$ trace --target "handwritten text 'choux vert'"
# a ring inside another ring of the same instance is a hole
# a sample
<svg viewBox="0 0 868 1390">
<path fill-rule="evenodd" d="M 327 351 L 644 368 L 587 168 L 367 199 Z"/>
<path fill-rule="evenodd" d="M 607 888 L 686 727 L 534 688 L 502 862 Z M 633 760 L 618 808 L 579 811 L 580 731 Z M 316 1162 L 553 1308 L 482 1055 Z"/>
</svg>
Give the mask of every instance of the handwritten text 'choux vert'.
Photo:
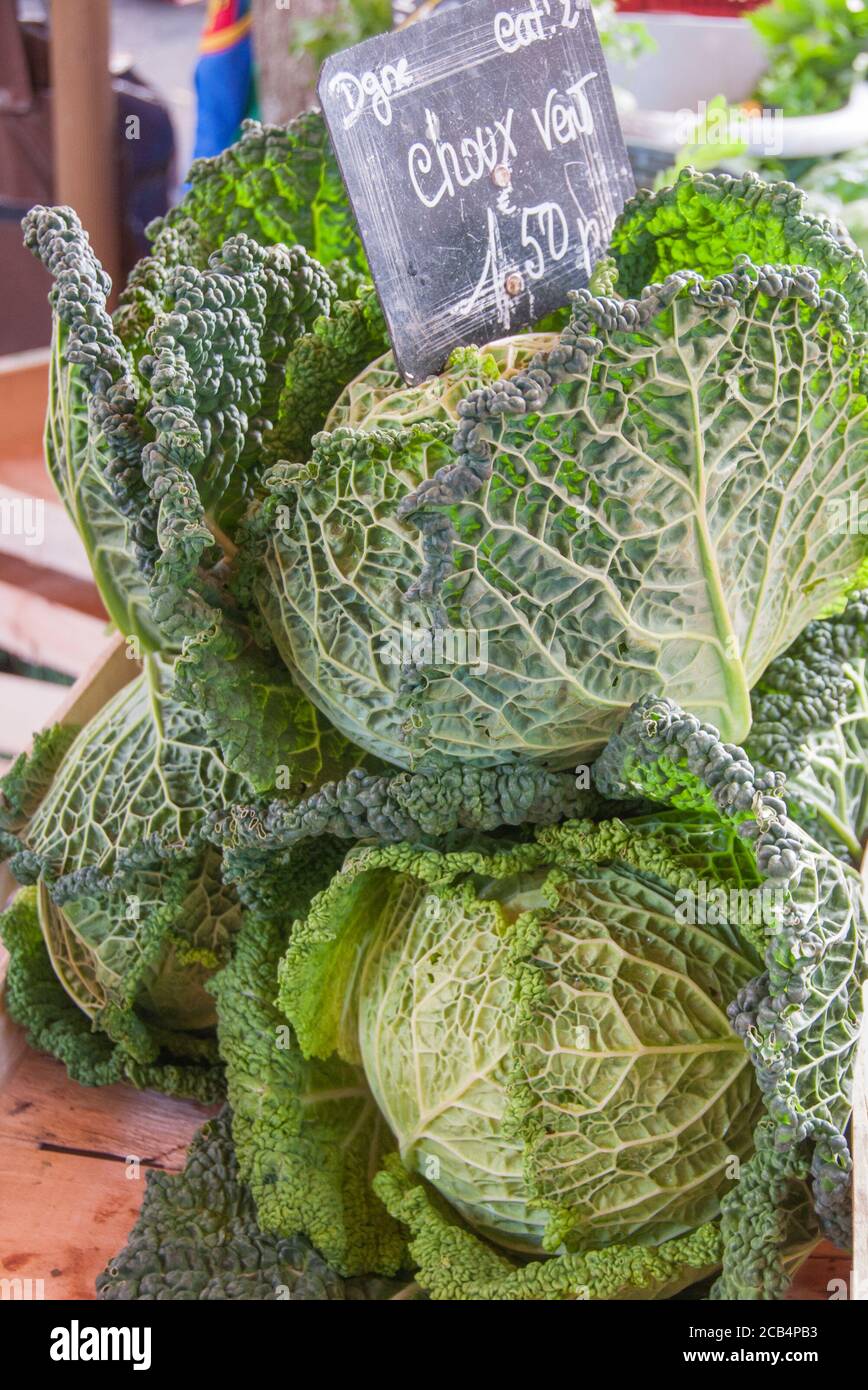
<svg viewBox="0 0 868 1390">
<path fill-rule="evenodd" d="M 492 175 L 496 168 L 508 169 L 518 153 L 513 135 L 515 109 L 510 107 L 502 118 L 496 118 L 455 139 L 442 139 L 440 119 L 427 109 L 425 139 L 414 142 L 408 150 L 408 165 L 411 183 L 417 197 L 426 207 L 433 208 L 445 197 L 453 197 L 462 189 Z M 531 107 L 530 114 L 535 131 L 548 153 L 594 132 L 594 118 L 585 90 L 598 74 L 591 72 L 568 87 L 565 94 L 551 88 L 541 108 Z"/>
</svg>

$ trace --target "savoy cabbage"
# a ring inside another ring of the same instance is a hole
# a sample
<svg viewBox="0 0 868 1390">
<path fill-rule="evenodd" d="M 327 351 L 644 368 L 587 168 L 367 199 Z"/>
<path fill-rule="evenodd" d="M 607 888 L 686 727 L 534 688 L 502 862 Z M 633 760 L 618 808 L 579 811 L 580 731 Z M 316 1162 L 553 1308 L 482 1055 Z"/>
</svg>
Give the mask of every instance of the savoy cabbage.
<svg viewBox="0 0 868 1390">
<path fill-rule="evenodd" d="M 157 547 L 145 468 L 146 451 L 157 450 L 156 473 L 164 471 L 172 451 L 168 420 L 200 440 L 198 465 L 188 454 L 211 521 L 229 529 L 243 497 L 250 458 L 276 414 L 276 396 L 282 388 L 286 347 L 343 293 L 354 299 L 365 278 L 365 263 L 321 117 L 311 112 L 284 129 L 248 122 L 241 141 L 218 158 L 193 165 L 184 201 L 150 229 L 153 252 L 134 268 L 113 318 L 106 309 L 110 285 L 72 209 L 33 208 L 23 221 L 25 241 L 53 275 L 54 324 L 46 431 L 46 459 L 50 474 L 84 542 L 106 607 L 121 631 L 138 637 L 146 649 L 166 647 L 166 634 L 150 609 L 148 583 Z M 342 339 L 354 344 L 356 369 L 386 346 L 381 317 L 373 312 L 367 338 L 344 321 Z M 217 296 L 198 293 L 199 278 L 215 255 L 242 278 L 216 281 Z M 315 381 L 313 365 L 304 380 Z"/>
<path fill-rule="evenodd" d="M 713 1279 L 715 1298 L 778 1298 L 817 1238 L 848 1242 L 851 1157 L 846 1137 L 865 968 L 863 842 L 865 543 L 862 528 L 834 523 L 868 478 L 868 271 L 849 238 L 790 186 L 684 171 L 674 186 L 632 200 L 614 230 L 610 257 L 558 317 L 560 328 L 457 351 L 440 377 L 411 389 L 400 378 L 321 117 L 309 114 L 283 130 L 251 123 L 233 149 L 195 167 L 183 202 L 151 230 L 153 245 L 108 315 L 108 284 L 71 209 L 33 209 L 25 238 L 54 277 L 55 332 L 47 443 L 50 470 L 85 542 L 112 621 L 145 654 L 142 673 L 81 731 L 48 730 L 2 782 L 0 848 L 24 886 L 4 919 L 10 1011 L 83 1082 L 128 1081 L 231 1104 L 196 1140 L 184 1175 L 154 1177 L 129 1245 L 99 1281 L 102 1298 L 661 1298 Z"/>
<path fill-rule="evenodd" d="M 521 757 L 564 768 L 594 753 L 640 695 L 660 689 L 737 740 L 750 729 L 750 691 L 769 663 L 864 572 L 864 538 L 830 524 L 830 506 L 862 487 L 868 456 L 865 326 L 868 285 L 864 263 L 821 223 L 801 212 L 802 195 L 746 177 L 738 184 L 686 175 L 675 188 L 628 205 L 612 239 L 619 286 L 633 300 L 576 292 L 569 327 L 525 359 L 521 340 L 474 355 L 462 351 L 442 379 L 403 388 L 386 357 L 346 387 L 306 459 L 272 467 L 242 536 L 242 583 L 299 686 L 349 738 L 387 761 L 422 768 L 454 759 L 488 765 Z M 810 254 L 812 270 L 780 264 Z M 777 257 L 777 267 L 745 257 Z"/>
<path fill-rule="evenodd" d="M 292 934 L 279 969 L 280 1003 L 295 1031 L 270 1063 L 272 1105 L 249 1104 L 249 1038 L 269 1031 L 250 1027 L 251 978 L 234 963 L 217 984 L 239 1159 L 268 1229 L 303 1229 L 346 1272 L 358 1272 L 359 1239 L 370 1268 L 393 1274 L 400 1258 L 384 1254 L 382 1218 L 359 1202 L 358 1172 L 382 1165 L 372 1186 L 393 1218 L 409 1228 L 419 1284 L 435 1299 L 662 1296 L 720 1267 L 717 1297 L 776 1297 L 819 1230 L 845 1239 L 850 1161 L 844 1134 L 849 1112 L 848 1076 L 859 1028 L 864 957 L 864 890 L 858 875 L 820 849 L 787 817 L 774 774 L 756 774 L 744 754 L 665 701 L 639 705 L 594 768 L 600 793 L 638 796 L 673 807 L 631 817 L 570 821 L 520 842 L 476 840 L 448 853 L 407 845 L 356 849 Z M 320 1147 L 341 1125 L 302 1100 L 315 1085 L 318 1058 L 327 1095 L 346 1098 L 346 1116 L 364 1155 Z M 354 1116 L 366 1091 L 397 1144 L 395 1154 Z M 760 1209 L 768 1219 L 758 1240 L 754 1227 Z M 696 906 L 700 887 L 717 909 Z M 347 1213 L 356 1245 L 346 1245 Z"/>
<path fill-rule="evenodd" d="M 171 697 L 171 667 L 150 655 L 141 674 L 123 688 L 71 741 L 67 733 L 38 740 L 29 758 L 22 754 L 0 787 L 0 820 L 13 874 L 35 889 L 14 901 L 0 927 L 10 954 L 9 1009 L 35 1042 L 60 1055 L 76 1079 L 99 1083 L 116 1071 L 141 1084 L 202 1095 L 218 1093 L 222 1083 L 214 1044 L 214 1002 L 204 988 L 208 978 L 227 961 L 242 914 L 235 890 L 223 881 L 217 850 L 208 845 L 197 851 L 190 842 L 194 826 L 208 811 L 240 796 L 243 787 L 203 738 L 199 716 Z M 89 1039 L 96 1032 L 105 1035 L 106 1048 Z"/>
<path fill-rule="evenodd" d="M 181 692 L 214 721 L 209 691 L 263 663 L 292 720 L 307 717 L 303 695 L 352 745 L 404 768 L 534 760 L 556 771 L 594 754 L 640 696 L 662 691 L 737 740 L 748 735 L 751 687 L 806 626 L 858 584 L 866 563 L 863 536 L 829 524 L 830 504 L 860 490 L 868 461 L 865 328 L 868 321 L 868 275 L 862 257 L 789 186 L 684 171 L 674 188 L 637 196 L 625 209 L 612 237 L 611 293 L 577 292 L 565 330 L 458 353 L 443 378 L 407 389 L 387 356 L 381 316 L 359 266 L 334 280 L 307 249 L 272 246 L 246 199 L 235 218 L 205 190 L 225 176 L 215 169 L 194 180 L 187 211 L 229 240 L 188 262 L 164 228 L 144 289 L 133 292 L 142 350 L 127 347 L 105 314 L 101 274 L 70 215 L 42 209 L 29 214 L 28 238 L 58 279 L 58 317 L 74 316 L 86 288 L 88 330 L 79 349 L 94 395 L 89 418 L 112 453 L 100 468 L 134 537 L 158 644 L 183 649 Z M 218 719 L 212 730 L 235 769 L 266 791 L 270 750 L 235 740 Z M 263 157 L 268 182 L 270 134 L 251 127 L 238 150 L 241 186 Z"/>
</svg>

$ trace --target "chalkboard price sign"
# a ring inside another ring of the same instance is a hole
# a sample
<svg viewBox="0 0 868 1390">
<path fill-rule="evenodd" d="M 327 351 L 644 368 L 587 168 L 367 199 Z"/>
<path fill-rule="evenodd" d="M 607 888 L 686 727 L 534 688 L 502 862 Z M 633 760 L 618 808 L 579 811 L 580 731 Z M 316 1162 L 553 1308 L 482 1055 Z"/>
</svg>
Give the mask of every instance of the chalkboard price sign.
<svg viewBox="0 0 868 1390">
<path fill-rule="evenodd" d="M 567 291 L 586 285 L 595 262 L 605 251 L 615 219 L 634 186 L 589 0 L 472 0 L 457 8 L 335 54 L 324 63 L 319 82 L 320 99 L 382 303 L 399 368 L 414 383 L 441 369 L 455 346 L 487 342 L 532 323 L 566 301 Z"/>
</svg>

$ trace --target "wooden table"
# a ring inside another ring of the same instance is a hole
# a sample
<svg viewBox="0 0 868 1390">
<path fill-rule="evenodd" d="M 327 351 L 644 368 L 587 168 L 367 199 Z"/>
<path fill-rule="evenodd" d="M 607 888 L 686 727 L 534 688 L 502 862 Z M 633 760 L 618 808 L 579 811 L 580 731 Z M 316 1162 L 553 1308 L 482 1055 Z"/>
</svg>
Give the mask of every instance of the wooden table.
<svg viewBox="0 0 868 1390">
<path fill-rule="evenodd" d="M 200 1105 L 136 1090 L 124 1084 L 101 1088 L 82 1087 L 69 1080 L 61 1063 L 23 1047 L 0 1089 L 0 1278 L 31 1280 L 47 1299 L 94 1299 L 95 1277 L 124 1245 L 137 1216 L 149 1168 L 177 1169 L 183 1166 L 186 1149 L 196 1128 L 214 1111 Z"/>
</svg>

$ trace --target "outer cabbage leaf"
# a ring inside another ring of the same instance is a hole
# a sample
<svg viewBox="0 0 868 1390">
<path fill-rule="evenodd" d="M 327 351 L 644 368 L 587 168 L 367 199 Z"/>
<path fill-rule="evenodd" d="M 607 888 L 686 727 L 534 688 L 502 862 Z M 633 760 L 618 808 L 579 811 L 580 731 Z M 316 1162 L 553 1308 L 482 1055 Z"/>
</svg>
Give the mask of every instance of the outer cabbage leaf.
<svg viewBox="0 0 868 1390">
<path fill-rule="evenodd" d="M 203 833 L 225 853 L 233 882 L 247 885 L 300 842 L 323 835 L 388 844 L 404 840 L 446 847 L 455 837 L 474 832 L 491 832 L 503 826 L 543 825 L 598 810 L 599 799 L 592 790 L 577 786 L 578 779 L 572 773 L 550 773 L 533 764 L 513 764 L 493 769 L 452 767 L 417 773 L 402 772 L 386 774 L 355 768 L 339 781 L 326 783 L 311 795 L 293 804 L 283 800 L 235 805 L 208 819 Z"/>
<path fill-rule="evenodd" d="M 0 835 L 20 828 L 29 820 L 50 786 L 59 766 L 79 732 L 79 727 L 74 725 L 53 725 L 35 732 L 30 750 L 18 755 L 0 783 Z"/>
<path fill-rule="evenodd" d="M 97 1297 L 103 1300 L 272 1300 L 389 1299 L 402 1287 L 386 1280 L 342 1280 L 302 1236 L 283 1237 L 258 1229 L 252 1197 L 239 1175 L 231 1141 L 230 1112 L 225 1108 L 217 1118 L 206 1123 L 195 1136 L 182 1174 L 149 1172 L 143 1206 L 126 1246 L 97 1278 Z"/>
<path fill-rule="evenodd" d="M 85 546 L 94 578 L 112 620 L 124 634 L 138 636 L 150 651 L 159 646 L 157 630 L 149 611 L 147 585 L 137 560 L 134 541 L 135 530 L 122 491 L 112 483 L 111 420 L 100 421 L 98 397 L 92 397 L 76 358 L 80 350 L 76 337 L 85 340 L 81 324 L 68 329 L 59 318 L 55 319 L 49 373 L 49 394 L 45 433 L 45 455 L 49 474 Z M 134 409 L 134 398 L 129 379 L 118 391 L 128 391 L 128 408 Z"/>
<path fill-rule="evenodd" d="M 213 627 L 186 641 L 175 666 L 174 695 L 190 704 L 205 731 L 221 751 L 227 767 L 244 778 L 257 794 L 281 788 L 281 806 L 288 815 L 300 794 L 342 775 L 351 767 L 374 767 L 377 762 L 354 746 L 327 721 L 298 688 L 273 650 L 259 648 L 242 626 L 217 618 Z"/>
<path fill-rule="evenodd" d="M 50 737 L 37 742 L 31 772 L 24 758 L 12 768 L 0 807 L 13 871 L 21 882 L 38 881 L 38 920 L 58 984 L 82 1012 L 82 1022 L 105 1033 L 118 1047 L 126 1074 L 145 1086 L 154 1069 L 189 1061 L 194 1079 L 207 1072 L 211 1093 L 216 1061 L 214 1002 L 204 989 L 205 981 L 226 962 L 241 917 L 235 891 L 223 885 L 216 850 L 195 844 L 195 829 L 205 815 L 247 791 L 207 742 L 195 714 L 170 696 L 171 668 L 154 656 L 146 658 L 144 672 L 120 691 L 74 739 L 58 766 Z M 169 1075 L 167 1090 L 191 1085 Z M 41 1025 L 30 1030 L 48 1036 Z"/>
<path fill-rule="evenodd" d="M 613 231 L 611 249 L 619 274 L 619 292 L 637 297 L 645 287 L 681 269 L 692 269 L 707 277 L 727 273 L 738 255 L 745 255 L 755 264 L 782 264 L 812 267 L 817 273 L 821 288 L 840 292 L 848 302 L 851 323 L 858 332 L 868 329 L 868 272 L 864 259 L 835 223 L 808 210 L 806 194 L 786 181 L 766 183 L 750 172 L 735 177 L 720 173 L 702 173 L 686 168 L 672 186 L 656 191 L 642 190 L 626 204 Z"/>
<path fill-rule="evenodd" d="M 154 250 L 134 268 L 114 318 L 120 337 L 138 355 L 155 315 L 160 310 L 171 269 L 182 264 L 205 270 L 210 256 L 227 238 L 241 233 L 263 246 L 302 246 L 323 266 L 333 266 L 347 290 L 354 284 L 347 271 L 366 272 L 366 262 L 321 112 L 311 110 L 280 128 L 245 120 L 240 139 L 216 157 L 194 161 L 188 173 L 189 188 L 181 202 L 147 228 Z"/>
<path fill-rule="evenodd" d="M 608 795 L 638 794 L 685 807 L 713 804 L 721 814 L 733 819 L 755 844 L 758 867 L 771 884 L 786 885 L 786 906 L 764 949 L 765 970 L 730 1004 L 729 1017 L 752 1055 L 770 1119 L 772 1160 L 762 1160 L 740 1196 L 740 1183 L 729 1199 L 729 1222 L 741 1232 L 738 1240 L 728 1242 L 721 1288 L 753 1286 L 757 1298 L 763 1289 L 783 1287 L 780 1228 L 772 1210 L 760 1237 L 751 1239 L 756 1180 L 767 1193 L 802 1177 L 807 1158 L 813 1180 L 815 1206 L 825 1233 L 839 1244 L 848 1244 L 851 1159 L 845 1134 L 851 1110 L 853 1064 L 862 1018 L 862 989 L 866 978 L 865 883 L 851 868 L 818 847 L 788 815 L 779 795 L 783 774 L 756 773 L 742 749 L 720 743 L 715 732 L 666 702 L 648 699 L 634 709 L 593 770 L 599 790 Z"/>
<path fill-rule="evenodd" d="M 25 1029 L 29 1045 L 50 1053 L 62 1061 L 72 1079 L 84 1085 L 112 1084 L 123 1076 L 122 1055 L 105 1034 L 94 1032 L 88 1019 L 61 987 L 46 949 L 40 926 L 36 886 L 21 889 L 0 918 L 0 937 L 9 954 L 3 997 L 4 1006 L 10 1017 Z"/>
<path fill-rule="evenodd" d="M 136 550 L 141 533 L 135 519 L 148 502 L 139 464 L 145 434 L 139 414 L 141 387 L 132 360 L 114 330 L 105 304 L 111 283 L 93 253 L 78 219 L 72 209 L 35 207 L 23 221 L 24 239 L 55 280 L 49 296 L 54 315 L 45 436 L 46 461 L 51 478 L 82 540 L 107 611 L 122 633 L 137 636 L 148 650 L 159 646 L 157 630 L 149 611 L 147 585 Z"/>
<path fill-rule="evenodd" d="M 743 738 L 750 724 L 750 686 L 805 625 L 856 583 L 865 561 L 865 539 L 829 527 L 827 503 L 863 486 L 868 463 L 865 337 L 851 333 L 839 294 L 821 291 L 812 270 L 759 269 L 745 263 L 707 284 L 685 270 L 627 303 L 577 292 L 570 326 L 557 346 L 524 372 L 487 382 L 460 402 L 461 421 L 451 451 L 436 422 L 381 429 L 339 428 L 318 441 L 307 468 L 272 470 L 259 520 L 259 545 L 246 552 L 258 575 L 250 584 L 279 651 L 303 690 L 354 742 L 399 765 L 425 766 L 448 759 L 491 765 L 520 756 L 557 768 L 582 760 L 599 748 L 637 697 L 659 689 L 717 724 L 727 738 Z M 425 409 L 425 388 L 420 388 L 405 414 Z"/>
<path fill-rule="evenodd" d="M 422 1181 L 410 1175 L 395 1155 L 374 1180 L 374 1186 L 390 1213 L 411 1231 L 410 1253 L 418 1267 L 417 1281 L 433 1301 L 552 1301 L 586 1299 L 625 1300 L 669 1297 L 713 1271 L 720 1261 L 721 1241 L 716 1225 L 711 1224 L 654 1248 L 629 1245 L 562 1255 L 556 1259 L 516 1265 L 463 1227 Z"/>
<path fill-rule="evenodd" d="M 195 861 L 167 862 L 159 868 L 126 874 L 122 891 L 62 896 L 60 903 L 52 900 L 47 884 L 39 883 L 39 912 L 43 934 L 58 978 L 79 1007 L 110 1034 L 125 1038 L 130 1049 L 144 1060 L 154 1056 L 164 1033 L 207 1031 L 217 1022 L 212 1000 L 205 988 L 206 980 L 227 961 L 242 916 L 234 892 L 222 884 L 218 855 L 209 849 Z"/>
<path fill-rule="evenodd" d="M 359 373 L 384 352 L 388 343 L 385 322 L 373 286 L 362 287 L 357 298 L 336 302 L 330 313 L 315 321 L 310 331 L 298 339 L 287 356 L 275 427 L 265 440 L 265 462 L 304 461 L 309 457 L 313 437 L 325 426 L 328 415 L 345 389 Z"/>
<path fill-rule="evenodd" d="M 232 237 L 213 253 L 205 270 L 183 265 L 172 273 L 167 283 L 165 310 L 158 315 L 147 339 L 149 351 L 139 365 L 152 390 L 147 412 L 155 440 L 143 453 L 143 477 L 152 485 L 159 476 L 160 526 L 166 528 L 171 495 L 160 497 L 174 468 L 192 474 L 203 510 L 223 520 L 244 478 L 257 465 L 262 439 L 276 417 L 285 356 L 290 346 L 331 304 L 337 289 L 323 268 L 300 247 L 260 247 L 245 236 Z"/>
<path fill-rule="evenodd" d="M 800 824 L 820 843 L 857 866 L 861 864 L 868 825 L 868 675 L 868 593 L 854 593 L 844 612 L 810 624 L 789 650 L 771 665 L 752 694 L 753 723 L 747 749 L 758 762 L 783 769 L 787 774 L 787 799 Z"/>
<path fill-rule="evenodd" d="M 356 767 L 339 781 L 326 783 L 298 802 L 279 800 L 236 804 L 206 818 L 201 829 L 201 837 L 221 849 L 224 879 L 233 885 L 244 905 L 270 915 L 286 915 L 286 879 L 296 874 L 296 848 L 307 840 L 323 844 L 326 837 L 388 844 L 408 840 L 445 849 L 505 826 L 547 825 L 573 815 L 594 813 L 600 804 L 595 791 L 577 786 L 578 779 L 567 773 L 550 773 L 534 765 L 516 764 L 494 769 L 452 767 L 423 773 L 379 773 Z"/>
<path fill-rule="evenodd" d="M 326 839 L 313 855 L 310 846 L 302 846 L 301 859 L 309 885 L 303 894 L 288 873 L 289 889 L 282 918 L 273 921 L 250 913 L 239 937 L 232 962 L 211 985 L 218 1001 L 220 1050 L 226 1062 L 228 1093 L 233 1112 L 232 1128 L 240 1174 L 251 1187 L 260 1229 L 284 1235 L 305 1234 L 338 1272 L 347 1275 L 371 1273 L 394 1275 L 405 1263 L 404 1236 L 373 1193 L 369 1179 L 395 1145 L 359 1068 L 335 1059 L 323 1062 L 306 1061 L 273 1001 L 277 964 L 285 947 L 293 910 L 304 911 L 314 886 L 323 885 L 340 858 Z"/>
<path fill-rule="evenodd" d="M 257 473 L 262 442 L 276 413 L 284 360 L 289 344 L 327 308 L 336 292 L 330 277 L 300 247 L 263 249 L 240 234 L 224 243 L 203 272 L 186 266 L 172 273 L 167 294 L 169 309 L 157 318 L 148 336 L 149 353 L 140 366 L 152 389 L 147 414 L 155 438 L 141 450 L 142 477 L 149 490 L 154 549 L 150 586 L 151 607 L 165 642 L 174 645 L 214 624 L 216 615 L 231 604 L 219 575 L 212 572 L 222 555 L 215 541 L 214 520 L 231 533 L 243 507 L 251 475 Z"/>
<path fill-rule="evenodd" d="M 851 683 L 852 693 L 846 710 L 830 727 L 818 729 L 808 737 L 803 746 L 804 763 L 800 770 L 788 778 L 787 795 L 794 812 L 818 842 L 857 865 L 861 863 L 868 838 L 868 663 L 864 657 L 841 665 L 842 675 Z"/>
<path fill-rule="evenodd" d="M 147 657 L 142 674 L 122 688 L 79 733 L 21 836 L 31 876 L 35 867 L 53 881 L 77 874 L 84 886 L 98 875 L 110 874 L 124 852 L 138 848 L 160 860 L 162 852 L 186 840 L 201 817 L 245 796 L 246 784 L 230 772 L 205 735 L 198 715 L 170 694 L 172 669 L 158 657 Z"/>
</svg>

